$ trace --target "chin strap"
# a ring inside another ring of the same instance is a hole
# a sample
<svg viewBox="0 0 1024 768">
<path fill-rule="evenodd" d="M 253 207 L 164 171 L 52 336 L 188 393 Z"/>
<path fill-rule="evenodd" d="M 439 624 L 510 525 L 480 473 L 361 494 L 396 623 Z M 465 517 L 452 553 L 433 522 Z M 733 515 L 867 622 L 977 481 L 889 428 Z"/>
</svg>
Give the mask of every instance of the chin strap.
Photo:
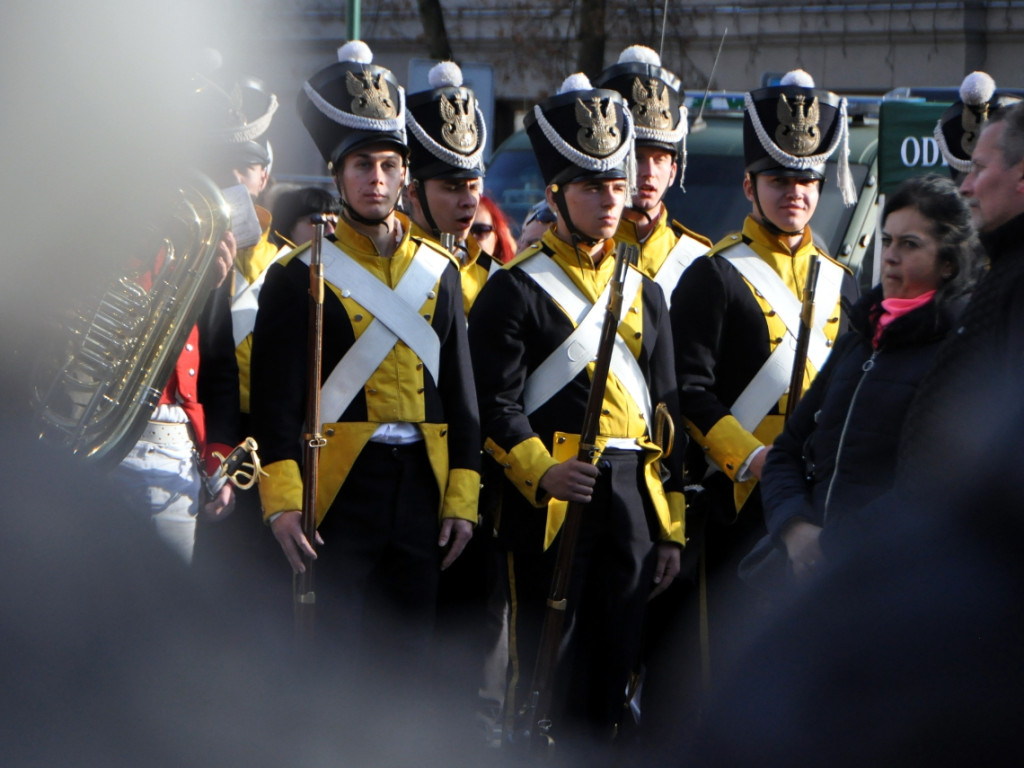
<svg viewBox="0 0 1024 768">
<path fill-rule="evenodd" d="M 430 211 L 426 190 L 426 186 L 422 184 L 419 179 L 413 179 L 412 184 L 417 189 L 417 198 L 424 217 L 428 225 L 429 230 L 433 237 L 440 240 L 442 234 L 433 217 Z"/>
<path fill-rule="evenodd" d="M 564 191 L 560 184 L 552 185 L 552 190 L 555 203 L 558 210 L 565 222 L 575 248 L 577 243 L 581 243 L 588 247 L 592 247 L 603 241 L 603 239 L 594 239 L 589 237 L 583 233 L 577 228 L 569 214 L 568 207 L 565 201 Z"/>
</svg>

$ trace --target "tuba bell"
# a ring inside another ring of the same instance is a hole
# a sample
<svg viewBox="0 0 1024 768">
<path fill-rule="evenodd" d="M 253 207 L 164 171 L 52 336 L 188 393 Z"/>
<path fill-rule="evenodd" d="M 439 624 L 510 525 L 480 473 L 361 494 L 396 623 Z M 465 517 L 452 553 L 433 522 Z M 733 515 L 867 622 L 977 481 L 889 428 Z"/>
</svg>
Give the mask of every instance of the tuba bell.
<svg viewBox="0 0 1024 768">
<path fill-rule="evenodd" d="M 37 364 L 33 378 L 32 403 L 40 438 L 100 466 L 111 467 L 120 462 L 140 437 L 159 400 L 180 353 L 215 283 L 218 245 L 230 225 L 230 209 L 217 187 L 206 177 L 194 171 L 175 190 L 168 204 L 169 218 L 156 234 L 156 256 L 135 273 L 117 277 L 94 299 L 69 312 L 53 342 Z M 147 291 L 140 282 L 140 275 L 148 271 L 152 282 Z"/>
</svg>

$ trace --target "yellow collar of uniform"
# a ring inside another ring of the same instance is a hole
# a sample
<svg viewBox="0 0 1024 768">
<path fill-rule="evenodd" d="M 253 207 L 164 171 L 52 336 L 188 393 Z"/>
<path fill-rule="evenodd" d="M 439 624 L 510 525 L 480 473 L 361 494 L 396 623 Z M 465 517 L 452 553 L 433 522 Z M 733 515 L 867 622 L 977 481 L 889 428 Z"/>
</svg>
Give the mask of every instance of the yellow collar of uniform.
<svg viewBox="0 0 1024 768">
<path fill-rule="evenodd" d="M 335 228 L 335 240 L 341 249 L 352 256 L 365 256 L 376 257 L 380 256 L 374 243 L 371 239 L 354 228 L 342 215 Z M 395 254 L 397 254 L 409 240 L 412 226 L 410 219 L 405 214 L 395 211 L 394 215 L 402 230 L 402 236 L 396 244 Z"/>
<path fill-rule="evenodd" d="M 615 237 L 616 242 L 624 242 L 634 245 L 641 245 L 637 223 L 627 218 L 624 212 Z M 646 240 L 649 242 L 656 233 L 668 226 L 668 209 L 662 204 L 660 213 Z"/>
<path fill-rule="evenodd" d="M 745 238 L 777 253 L 783 253 L 795 256 L 801 255 L 807 249 L 815 249 L 811 228 L 809 224 L 804 228 L 801 240 L 797 248 L 793 250 L 776 235 L 770 232 L 751 215 L 748 215 L 744 222 L 742 233 Z"/>
<path fill-rule="evenodd" d="M 569 276 L 577 286 L 591 302 L 596 301 L 613 274 L 615 258 L 610 256 L 615 246 L 614 240 L 606 240 L 602 245 L 602 258 L 596 266 L 592 259 L 582 252 L 578 254 L 571 244 L 560 240 L 553 230 L 546 231 L 541 241 L 552 254 L 552 258 Z"/>
</svg>

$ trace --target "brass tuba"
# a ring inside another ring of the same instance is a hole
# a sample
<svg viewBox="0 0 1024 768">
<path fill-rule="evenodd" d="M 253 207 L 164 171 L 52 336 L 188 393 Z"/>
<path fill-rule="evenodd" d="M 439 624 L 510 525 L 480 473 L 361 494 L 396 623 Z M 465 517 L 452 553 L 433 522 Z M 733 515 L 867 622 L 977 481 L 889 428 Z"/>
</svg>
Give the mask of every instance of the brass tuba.
<svg viewBox="0 0 1024 768">
<path fill-rule="evenodd" d="M 99 299 L 70 312 L 49 352 L 38 362 L 33 380 L 33 405 L 41 439 L 54 443 L 89 461 L 109 467 L 121 461 L 141 435 L 160 398 L 179 355 L 215 283 L 218 245 L 230 225 L 230 209 L 216 186 L 205 176 L 193 171 L 175 191 L 170 201 L 169 219 L 157 235 L 159 247 L 151 264 L 146 264 L 152 279 L 148 292 L 138 283 L 139 273 L 119 277 L 106 287 Z"/>
</svg>

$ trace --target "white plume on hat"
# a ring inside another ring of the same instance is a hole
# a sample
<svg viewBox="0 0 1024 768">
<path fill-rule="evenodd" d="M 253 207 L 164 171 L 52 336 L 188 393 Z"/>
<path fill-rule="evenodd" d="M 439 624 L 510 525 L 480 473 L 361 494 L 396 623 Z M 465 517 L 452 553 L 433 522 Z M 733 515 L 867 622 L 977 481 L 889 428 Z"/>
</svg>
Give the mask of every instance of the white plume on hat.
<svg viewBox="0 0 1024 768">
<path fill-rule="evenodd" d="M 803 69 L 797 69 L 786 73 L 780 81 L 780 85 L 785 86 L 790 86 L 790 85 L 809 88 L 814 88 L 815 84 L 812 76 Z"/>
<path fill-rule="evenodd" d="M 578 72 L 567 77 L 563 82 L 558 92 L 560 94 L 569 93 L 569 92 L 589 90 L 593 89 L 592 83 L 584 73 Z"/>
<path fill-rule="evenodd" d="M 641 63 L 656 66 L 661 66 L 661 59 L 658 53 L 649 47 L 641 45 L 634 45 L 628 47 L 622 51 L 618 59 L 618 64 L 629 63 Z"/>
<path fill-rule="evenodd" d="M 373 57 L 373 53 L 367 44 L 360 40 L 353 40 L 338 48 L 337 54 L 339 62 L 349 61 L 364 64 L 371 64 Z"/>
<path fill-rule="evenodd" d="M 451 86 L 456 87 L 462 86 L 463 82 L 463 74 L 460 67 L 454 62 L 450 61 L 445 61 L 437 64 L 429 70 L 428 79 L 431 88 L 438 88 Z"/>
<path fill-rule="evenodd" d="M 963 103 L 972 106 L 979 106 L 990 101 L 996 89 L 996 83 L 990 75 L 981 71 L 974 71 L 965 77 L 960 87 L 960 96 Z"/>
</svg>

